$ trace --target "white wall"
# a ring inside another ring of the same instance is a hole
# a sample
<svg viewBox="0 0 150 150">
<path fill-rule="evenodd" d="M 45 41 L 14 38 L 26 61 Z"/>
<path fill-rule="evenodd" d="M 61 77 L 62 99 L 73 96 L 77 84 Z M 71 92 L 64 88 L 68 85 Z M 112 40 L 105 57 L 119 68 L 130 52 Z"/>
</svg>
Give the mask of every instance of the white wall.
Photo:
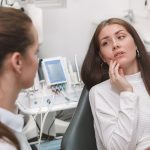
<svg viewBox="0 0 150 150">
<path fill-rule="evenodd" d="M 44 41 L 40 48 L 40 57 L 42 58 L 46 57 L 63 56 L 68 57 L 66 58 L 70 60 L 73 65 L 74 61 L 74 55 L 77 54 L 78 58 L 79 67 L 81 67 L 82 62 L 89 45 L 89 43 L 91 39 L 96 26 L 94 23 L 96 22 L 100 22 L 100 21 L 109 17 L 123 16 L 124 15 L 126 10 L 129 9 L 129 4 L 128 0 L 67 0 L 67 4 L 66 8 L 47 8 L 43 9 L 43 16 L 44 16 L 43 20 L 44 24 L 43 23 L 44 29 Z M 136 11 L 140 13 L 143 11 L 144 7 L 144 0 L 132 0 L 132 5 L 135 10 Z M 135 1 L 137 6 L 136 8 L 133 2 Z"/>
</svg>

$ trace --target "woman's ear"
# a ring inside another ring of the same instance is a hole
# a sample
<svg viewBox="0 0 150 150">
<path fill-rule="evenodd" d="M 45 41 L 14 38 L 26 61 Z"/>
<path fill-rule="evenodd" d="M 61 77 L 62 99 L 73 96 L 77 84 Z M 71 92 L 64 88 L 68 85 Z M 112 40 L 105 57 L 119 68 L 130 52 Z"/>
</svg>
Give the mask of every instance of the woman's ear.
<svg viewBox="0 0 150 150">
<path fill-rule="evenodd" d="M 17 73 L 21 74 L 23 65 L 23 61 L 22 56 L 19 52 L 14 52 L 11 57 L 11 63 L 13 68 Z"/>
</svg>

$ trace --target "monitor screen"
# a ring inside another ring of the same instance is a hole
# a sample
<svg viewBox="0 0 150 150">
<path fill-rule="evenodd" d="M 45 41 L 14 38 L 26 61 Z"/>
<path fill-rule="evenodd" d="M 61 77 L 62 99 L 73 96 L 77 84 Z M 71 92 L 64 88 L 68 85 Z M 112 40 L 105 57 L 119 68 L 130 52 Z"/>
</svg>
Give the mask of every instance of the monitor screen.
<svg viewBox="0 0 150 150">
<path fill-rule="evenodd" d="M 42 64 L 43 71 L 46 81 L 48 85 L 52 85 L 59 84 L 67 82 L 64 70 L 62 63 L 62 60 L 59 58 L 54 59 L 54 58 L 52 59 L 43 59 Z"/>
</svg>

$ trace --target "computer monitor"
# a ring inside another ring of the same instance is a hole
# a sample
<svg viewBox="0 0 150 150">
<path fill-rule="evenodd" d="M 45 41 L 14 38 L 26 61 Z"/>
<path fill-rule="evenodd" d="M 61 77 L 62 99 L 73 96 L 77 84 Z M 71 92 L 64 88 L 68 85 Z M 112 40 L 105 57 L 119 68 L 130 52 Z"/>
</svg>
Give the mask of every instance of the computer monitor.
<svg viewBox="0 0 150 150">
<path fill-rule="evenodd" d="M 53 85 L 60 84 L 68 82 L 67 81 L 66 75 L 64 70 L 63 61 L 62 57 L 54 57 L 56 58 L 51 58 L 43 59 L 42 63 L 42 67 L 44 75 L 47 85 Z"/>
</svg>

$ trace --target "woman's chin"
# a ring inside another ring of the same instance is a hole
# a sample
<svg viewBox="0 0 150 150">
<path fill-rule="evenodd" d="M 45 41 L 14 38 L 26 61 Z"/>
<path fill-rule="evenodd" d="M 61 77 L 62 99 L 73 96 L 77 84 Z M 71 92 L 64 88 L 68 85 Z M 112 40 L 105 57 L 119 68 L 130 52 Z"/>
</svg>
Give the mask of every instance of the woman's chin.
<svg viewBox="0 0 150 150">
<path fill-rule="evenodd" d="M 24 90 L 25 89 L 31 88 L 34 84 L 34 82 L 32 82 L 28 83 L 30 82 L 26 83 L 24 86 Z"/>
<path fill-rule="evenodd" d="M 124 65 L 122 66 L 126 65 L 127 61 L 126 63 L 126 59 L 120 58 L 121 59 L 116 59 L 117 63 L 119 63 L 120 67 L 121 66 Z"/>
</svg>

